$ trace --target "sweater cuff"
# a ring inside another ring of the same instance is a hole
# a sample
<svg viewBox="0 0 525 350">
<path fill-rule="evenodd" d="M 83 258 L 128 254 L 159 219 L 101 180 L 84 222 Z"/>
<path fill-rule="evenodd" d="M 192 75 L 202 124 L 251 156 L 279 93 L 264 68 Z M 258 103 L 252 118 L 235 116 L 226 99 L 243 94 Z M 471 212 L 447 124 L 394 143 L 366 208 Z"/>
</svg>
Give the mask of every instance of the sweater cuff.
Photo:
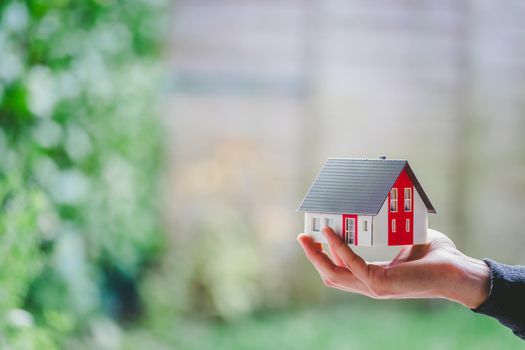
<svg viewBox="0 0 525 350">
<path fill-rule="evenodd" d="M 482 259 L 490 267 L 490 287 L 488 299 L 478 307 L 471 311 L 496 318 L 499 322 L 508 327 L 518 336 L 525 340 L 525 321 L 523 317 L 525 313 L 525 307 L 523 301 L 525 290 L 525 270 L 523 266 L 513 266 L 499 263 L 489 259 Z"/>
</svg>

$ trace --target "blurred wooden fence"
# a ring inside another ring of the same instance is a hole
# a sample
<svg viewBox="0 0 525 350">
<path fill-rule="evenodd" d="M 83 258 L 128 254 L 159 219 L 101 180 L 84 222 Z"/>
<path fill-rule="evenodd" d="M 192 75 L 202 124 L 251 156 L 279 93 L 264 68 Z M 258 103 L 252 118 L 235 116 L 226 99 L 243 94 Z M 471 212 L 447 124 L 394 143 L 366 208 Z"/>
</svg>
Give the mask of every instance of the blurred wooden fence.
<svg viewBox="0 0 525 350">
<path fill-rule="evenodd" d="M 509 261 L 525 263 L 524 247 L 525 205 L 525 99 L 525 3 L 516 0 L 504 2 L 482 1 L 367 1 L 363 0 L 297 1 L 211 1 L 179 0 L 175 8 L 169 56 L 172 88 L 167 108 L 167 118 L 174 134 L 172 155 L 174 182 L 178 181 L 178 171 L 209 155 L 212 149 L 226 140 L 249 143 L 272 161 L 260 165 L 275 167 L 277 171 L 264 173 L 275 180 L 273 190 L 262 206 L 273 213 L 275 207 L 283 209 L 279 217 L 293 216 L 296 205 L 325 158 L 329 156 L 377 156 L 381 154 L 409 159 L 440 213 L 430 223 L 451 235 L 460 246 L 468 251 Z M 291 233 L 300 228 L 301 219 L 298 215 L 284 227 Z M 254 189 L 250 195 L 257 196 L 266 189 Z M 170 210 L 181 211 L 176 201 Z"/>
</svg>

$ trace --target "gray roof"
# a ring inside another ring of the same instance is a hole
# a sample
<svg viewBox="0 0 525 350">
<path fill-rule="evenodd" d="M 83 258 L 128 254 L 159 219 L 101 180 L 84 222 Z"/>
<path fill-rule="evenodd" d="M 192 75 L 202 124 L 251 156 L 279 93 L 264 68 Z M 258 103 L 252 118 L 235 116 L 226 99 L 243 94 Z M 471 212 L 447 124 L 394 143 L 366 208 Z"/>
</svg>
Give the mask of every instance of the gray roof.
<svg viewBox="0 0 525 350">
<path fill-rule="evenodd" d="M 297 211 L 310 212 L 333 213 L 353 213 L 371 215 L 376 215 L 381 208 L 391 188 L 403 169 L 405 169 L 430 213 L 436 212 L 406 160 L 376 159 L 354 159 L 330 158 L 326 162 L 299 207 Z"/>
</svg>

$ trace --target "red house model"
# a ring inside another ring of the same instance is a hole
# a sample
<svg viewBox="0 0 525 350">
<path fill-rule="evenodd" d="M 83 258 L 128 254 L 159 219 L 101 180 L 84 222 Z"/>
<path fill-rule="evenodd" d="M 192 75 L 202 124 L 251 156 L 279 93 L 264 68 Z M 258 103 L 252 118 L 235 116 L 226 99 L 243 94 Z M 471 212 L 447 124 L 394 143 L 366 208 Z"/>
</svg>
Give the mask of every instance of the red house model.
<svg viewBox="0 0 525 350">
<path fill-rule="evenodd" d="M 321 230 L 323 226 L 330 226 L 348 245 L 365 246 L 391 246 L 421 244 L 427 242 L 428 213 L 437 213 L 406 160 L 392 160 L 382 157 L 378 159 L 343 159 L 331 158 L 327 160 L 302 202 L 297 210 L 305 213 L 305 232 L 313 237 L 315 241 L 322 243 L 326 242 Z"/>
</svg>

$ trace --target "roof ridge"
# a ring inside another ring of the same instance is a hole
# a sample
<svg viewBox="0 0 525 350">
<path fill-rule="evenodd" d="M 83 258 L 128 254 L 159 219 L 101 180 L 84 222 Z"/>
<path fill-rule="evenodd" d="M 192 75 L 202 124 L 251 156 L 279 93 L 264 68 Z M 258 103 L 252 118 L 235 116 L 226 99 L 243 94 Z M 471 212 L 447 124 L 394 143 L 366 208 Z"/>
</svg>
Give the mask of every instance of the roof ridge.
<svg viewBox="0 0 525 350">
<path fill-rule="evenodd" d="M 329 160 L 356 160 L 375 161 L 381 162 L 396 161 L 407 161 L 407 159 L 393 158 L 382 159 L 380 158 L 358 158 L 338 157 L 330 157 L 326 159 Z"/>
</svg>

